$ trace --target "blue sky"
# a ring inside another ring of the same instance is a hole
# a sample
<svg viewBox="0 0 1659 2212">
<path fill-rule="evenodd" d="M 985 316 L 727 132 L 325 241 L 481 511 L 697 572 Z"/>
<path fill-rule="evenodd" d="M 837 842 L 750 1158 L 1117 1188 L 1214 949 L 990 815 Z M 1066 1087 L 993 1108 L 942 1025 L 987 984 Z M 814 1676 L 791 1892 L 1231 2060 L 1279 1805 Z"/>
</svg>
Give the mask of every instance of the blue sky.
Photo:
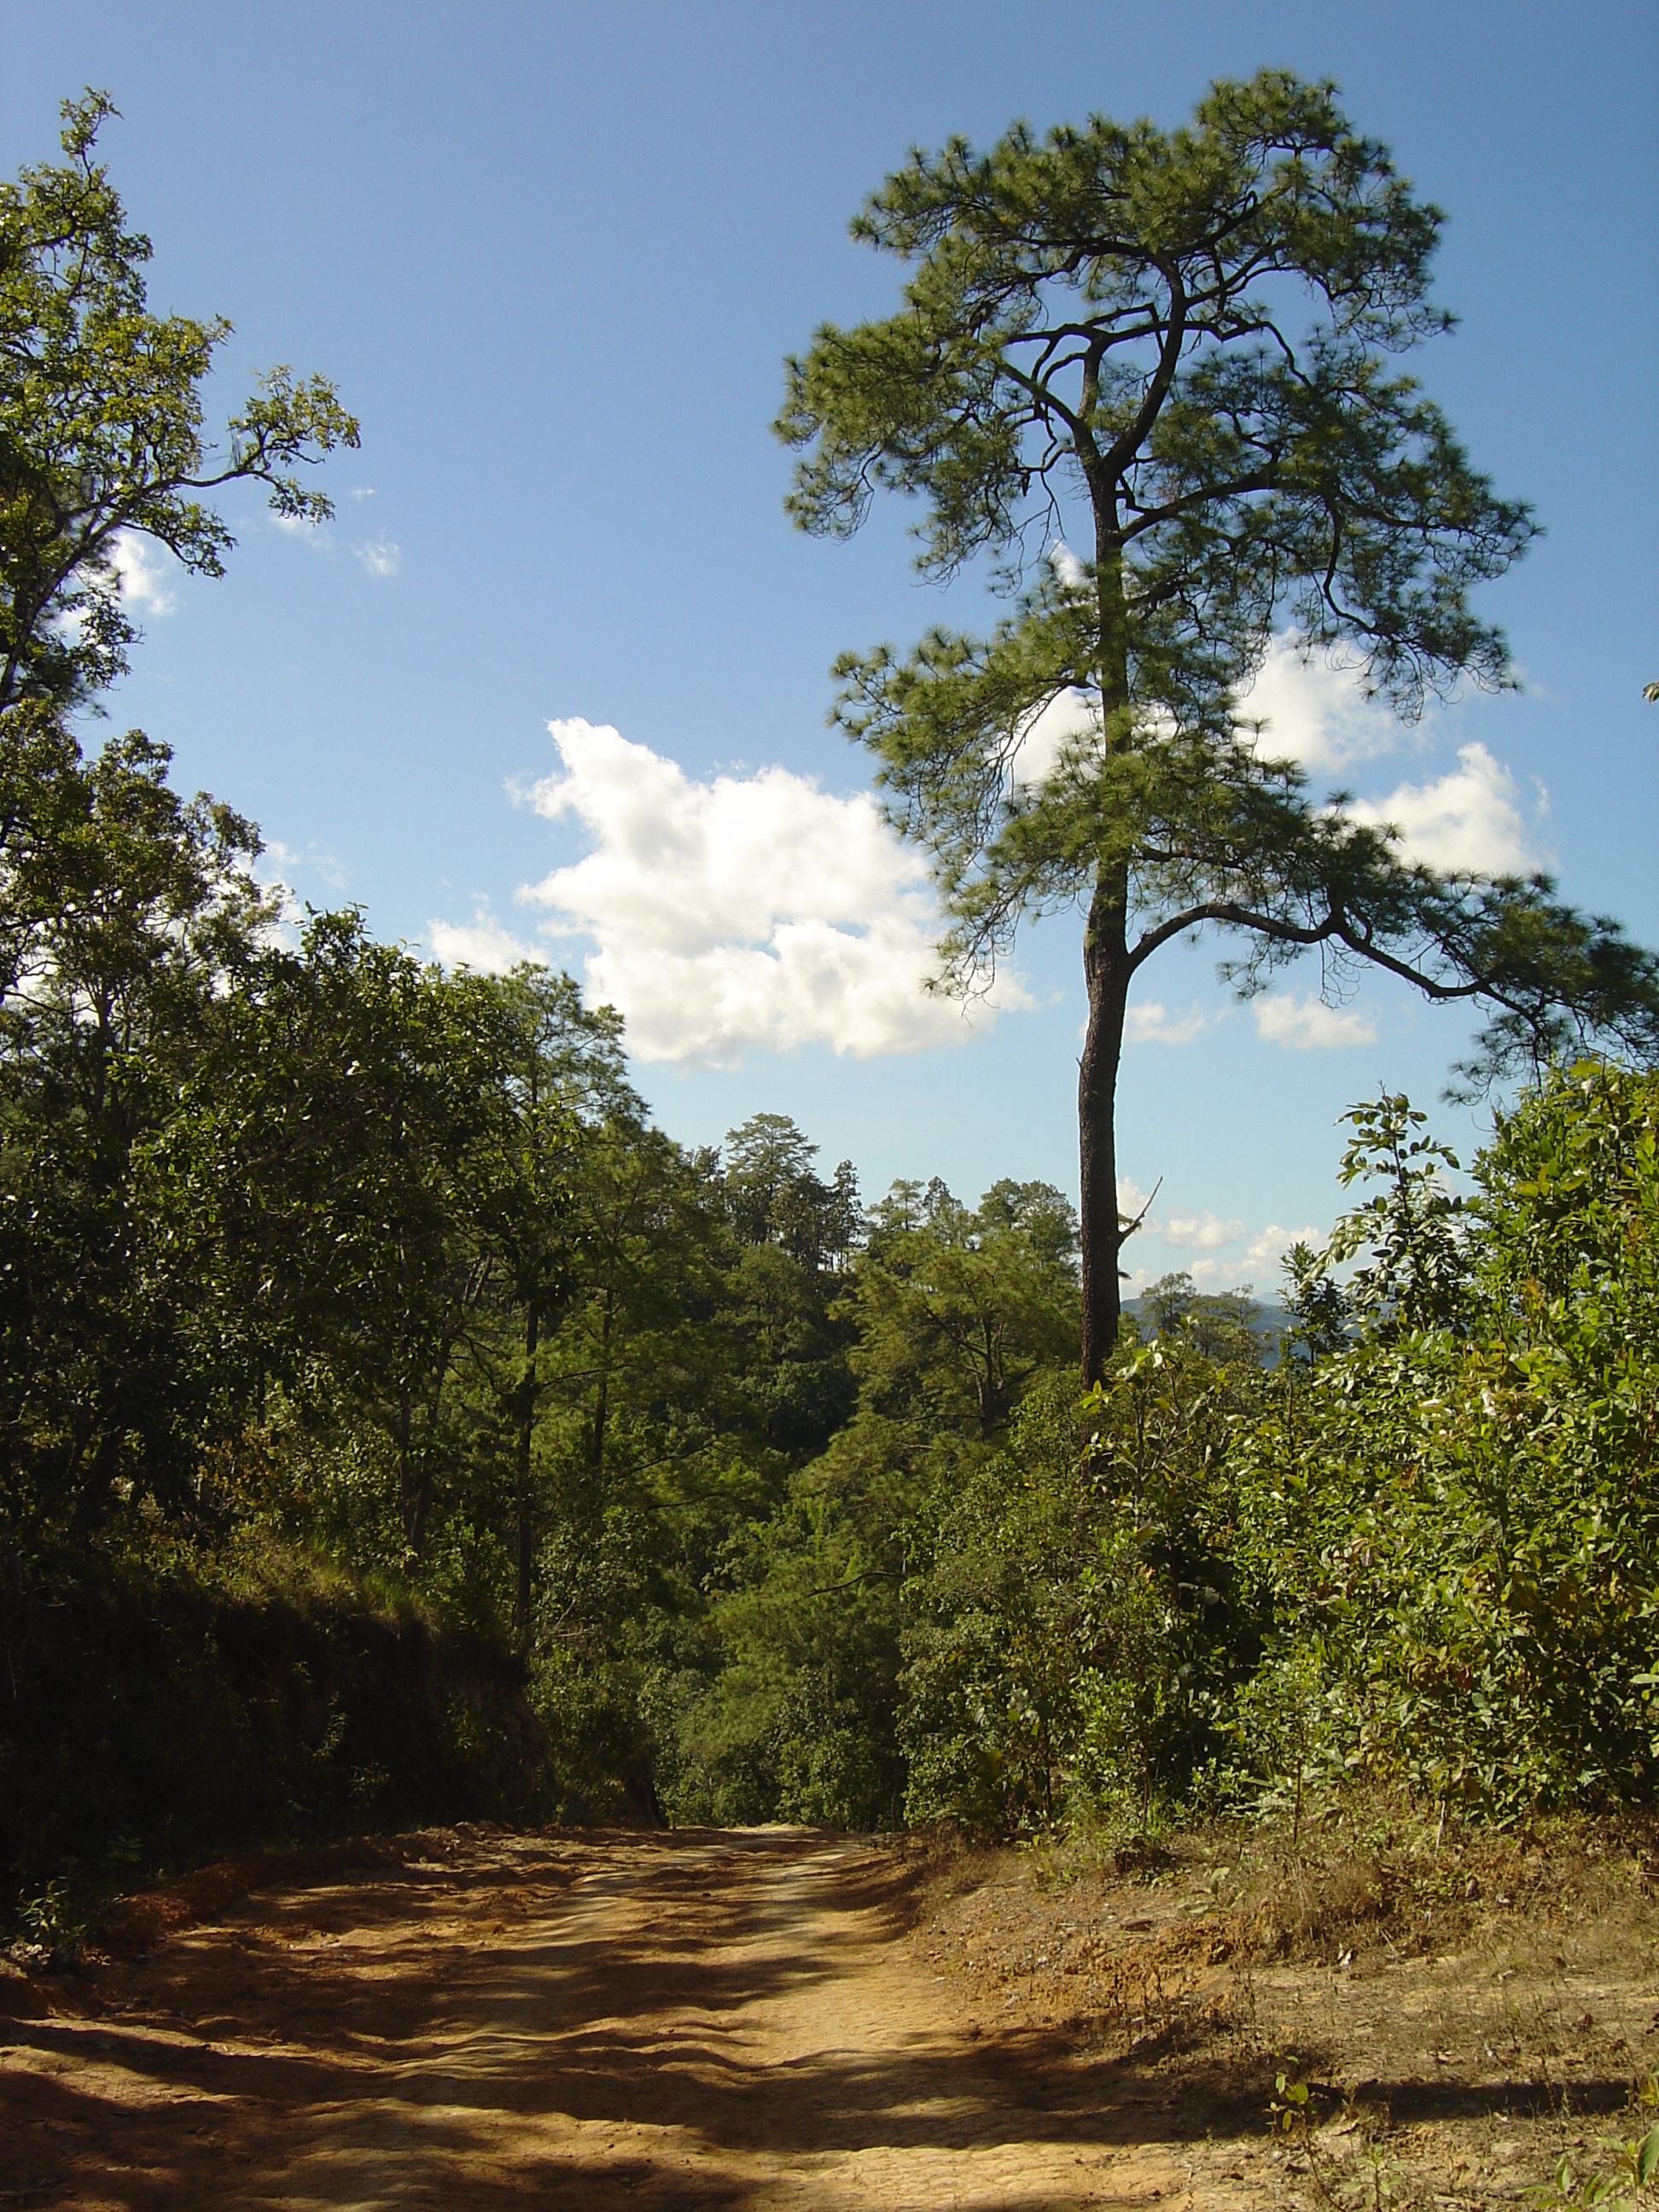
<svg viewBox="0 0 1659 2212">
<path fill-rule="evenodd" d="M 781 514 L 788 459 L 769 435 L 784 356 L 821 321 L 884 311 L 896 270 L 847 240 L 846 219 L 911 144 L 1103 112 L 1177 122 L 1212 77 L 1275 63 L 1340 79 L 1350 113 L 1450 216 L 1438 287 L 1462 327 L 1419 357 L 1424 379 L 1501 489 L 1534 500 L 1548 535 L 1489 598 L 1528 679 L 1523 696 L 1468 702 L 1399 746 L 1316 684 L 1279 695 L 1305 758 L 1418 821 L 1424 838 L 1546 857 L 1570 896 L 1659 939 L 1659 713 L 1639 696 L 1659 667 L 1656 623 L 1656 28 L 1641 5 L 1168 5 L 445 6 L 23 5 L 0 0 L 0 167 L 52 153 L 58 99 L 90 81 L 117 98 L 105 149 L 135 222 L 153 236 L 152 303 L 236 322 L 213 399 L 226 412 L 259 366 L 325 369 L 363 420 L 363 449 L 328 471 L 338 520 L 314 540 L 284 533 L 250 500 L 225 581 L 134 575 L 148 635 L 111 712 L 174 745 L 181 783 L 210 787 L 257 817 L 302 897 L 362 902 L 379 932 L 453 952 L 517 940 L 632 998 L 641 1083 L 674 1135 L 704 1142 L 757 1108 L 787 1112 L 877 1192 L 893 1176 L 940 1174 L 967 1195 L 1004 1173 L 1075 1185 L 1074 1065 L 1083 1009 L 1074 922 L 1048 921 L 1021 948 L 1025 1000 L 958 1042 L 955 1018 L 909 995 L 926 894 L 871 823 L 865 762 L 823 726 L 836 653 L 976 614 L 972 583 L 944 599 L 910 574 L 903 511 L 882 513 L 850 548 L 800 539 Z M 1329 1222 L 1342 1106 L 1385 1081 L 1431 1102 L 1465 1036 L 1462 1020 L 1378 988 L 1333 1022 L 1310 1012 L 1294 970 L 1264 1021 L 1218 991 L 1213 945 L 1158 957 L 1121 1085 L 1121 1165 L 1142 1190 L 1164 1179 L 1140 1269 L 1192 1263 L 1205 1279 L 1273 1281 L 1276 1231 Z M 1475 1122 L 1445 1109 L 1444 1127 L 1467 1146 Z"/>
</svg>

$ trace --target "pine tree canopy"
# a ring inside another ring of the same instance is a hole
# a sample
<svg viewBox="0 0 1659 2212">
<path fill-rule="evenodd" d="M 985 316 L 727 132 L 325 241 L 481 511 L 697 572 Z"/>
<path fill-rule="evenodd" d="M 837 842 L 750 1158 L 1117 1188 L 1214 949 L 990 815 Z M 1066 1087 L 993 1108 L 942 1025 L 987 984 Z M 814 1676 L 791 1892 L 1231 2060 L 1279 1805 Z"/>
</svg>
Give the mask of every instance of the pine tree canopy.
<svg viewBox="0 0 1659 2212">
<path fill-rule="evenodd" d="M 1012 607 L 987 637 L 935 627 L 906 655 L 886 647 L 841 659 L 836 720 L 874 752 L 890 819 L 930 852 L 946 916 L 940 986 L 982 988 L 1026 916 L 1081 907 L 1091 1019 L 1080 1078 L 1085 1379 L 1094 1380 L 1117 1332 L 1120 1243 L 1113 1115 L 1125 1009 L 1133 976 L 1163 945 L 1212 924 L 1243 939 L 1222 972 L 1248 996 L 1284 962 L 1316 949 L 1328 993 L 1371 963 L 1440 1000 L 1480 999 L 1492 1017 L 1463 1073 L 1478 1083 L 1601 1036 L 1644 1054 L 1659 1030 L 1659 969 L 1611 923 L 1562 903 L 1552 881 L 1442 873 L 1412 860 L 1392 829 L 1362 823 L 1274 752 L 1246 696 L 1276 635 L 1345 665 L 1407 720 L 1464 682 L 1497 689 L 1514 683 L 1506 641 L 1474 602 L 1536 534 L 1529 508 L 1498 494 L 1398 357 L 1453 324 L 1429 292 L 1442 216 L 1341 114 L 1334 86 L 1271 70 L 1213 88 L 1181 130 L 1097 118 L 1038 137 L 1020 124 L 982 155 L 959 138 L 910 160 L 868 200 L 853 234 L 909 265 L 899 311 L 850 330 L 826 325 L 788 368 L 778 434 L 799 453 L 788 511 L 811 533 L 851 536 L 882 489 L 920 501 L 918 567 L 940 581 L 987 556 Z M 1050 758 L 1032 732 L 1050 714 L 1066 733 Z"/>
</svg>

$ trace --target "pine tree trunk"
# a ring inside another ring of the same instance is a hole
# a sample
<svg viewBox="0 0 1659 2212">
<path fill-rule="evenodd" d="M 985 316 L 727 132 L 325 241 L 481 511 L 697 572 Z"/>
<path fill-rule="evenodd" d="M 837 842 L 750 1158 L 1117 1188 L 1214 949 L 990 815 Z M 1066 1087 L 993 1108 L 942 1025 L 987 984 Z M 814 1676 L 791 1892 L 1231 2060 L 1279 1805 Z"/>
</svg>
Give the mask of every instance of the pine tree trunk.
<svg viewBox="0 0 1659 2212">
<path fill-rule="evenodd" d="M 1085 1389 L 1099 1381 L 1116 1342 L 1121 1318 L 1119 1257 L 1122 1239 L 1117 1195 L 1115 1127 L 1115 1089 L 1130 974 L 1126 935 L 1127 884 L 1120 871 L 1110 877 L 1103 870 L 1091 905 L 1085 936 L 1085 969 L 1090 1009 L 1084 1049 L 1079 1063 L 1079 1107 L 1081 1199 L 1082 1377 Z"/>
<path fill-rule="evenodd" d="M 1121 1318 L 1119 1257 L 1122 1239 L 1117 1195 L 1115 1120 L 1115 1091 L 1131 969 L 1127 946 L 1129 878 L 1126 862 L 1101 863 L 1085 932 L 1084 962 L 1089 1012 L 1079 1085 L 1081 1220 L 1082 1378 L 1085 1389 L 1098 1383 L 1115 1346 Z M 1079 446 L 1091 495 L 1096 539 L 1096 579 L 1103 740 L 1116 753 L 1131 745 L 1128 618 L 1116 483 L 1102 470 L 1091 434 Z M 1098 356 L 1091 356 L 1085 371 L 1085 420 L 1091 418 L 1097 390 Z"/>
</svg>

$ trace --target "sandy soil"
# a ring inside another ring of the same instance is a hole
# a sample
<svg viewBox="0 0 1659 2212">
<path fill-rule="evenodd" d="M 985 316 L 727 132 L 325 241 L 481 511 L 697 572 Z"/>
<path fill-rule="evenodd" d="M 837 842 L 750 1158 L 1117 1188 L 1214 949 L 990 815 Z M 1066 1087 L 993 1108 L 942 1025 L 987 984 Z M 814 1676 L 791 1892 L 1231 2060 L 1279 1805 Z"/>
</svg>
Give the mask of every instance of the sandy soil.
<svg viewBox="0 0 1659 2212">
<path fill-rule="evenodd" d="M 1622 2105 L 1640 2065 L 1657 2057 L 1651 1888 L 1635 1860 L 1576 1891 L 1558 1869 L 1504 1873 L 1503 1928 L 1464 1894 L 1476 1878 L 1437 1863 L 1440 1923 L 1367 1865 L 1327 1868 L 1321 1893 L 1208 1857 L 1135 1871 L 1024 1853 L 943 1855 L 779 1830 L 533 1836 L 453 1831 L 228 1865 L 118 1911 L 81 1972 L 0 1975 L 0 2207 L 400 2207 L 612 2206 L 1055 2208 L 1153 2203 L 1187 2212 L 1267 2205 L 1511 2203 L 1546 2175 L 1554 2150 Z M 1291 2138 L 1273 2133 L 1273 2077 L 1292 2048 L 1291 2075 L 1312 2086 Z"/>
</svg>

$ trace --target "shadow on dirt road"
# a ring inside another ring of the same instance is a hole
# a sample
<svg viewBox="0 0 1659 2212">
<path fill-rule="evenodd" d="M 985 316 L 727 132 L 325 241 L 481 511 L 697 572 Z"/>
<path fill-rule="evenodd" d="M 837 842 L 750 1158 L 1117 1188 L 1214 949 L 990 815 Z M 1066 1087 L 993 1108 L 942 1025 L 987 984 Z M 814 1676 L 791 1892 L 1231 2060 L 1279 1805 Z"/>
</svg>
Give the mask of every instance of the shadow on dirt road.
<svg viewBox="0 0 1659 2212">
<path fill-rule="evenodd" d="M 263 1887 L 135 1960 L 52 1983 L 51 2012 L 2 2024 L 5 2199 L 34 2205 L 348 2207 L 850 2204 L 1052 2206 L 1171 2198 L 1182 2180 L 1165 2152 L 1136 2152 L 1133 2108 L 1103 2111 L 1036 2038 L 974 2038 L 901 1942 L 915 1866 L 887 1849 L 776 1830 L 536 1838 L 471 1833 L 419 1839 L 401 1863 Z"/>
</svg>

